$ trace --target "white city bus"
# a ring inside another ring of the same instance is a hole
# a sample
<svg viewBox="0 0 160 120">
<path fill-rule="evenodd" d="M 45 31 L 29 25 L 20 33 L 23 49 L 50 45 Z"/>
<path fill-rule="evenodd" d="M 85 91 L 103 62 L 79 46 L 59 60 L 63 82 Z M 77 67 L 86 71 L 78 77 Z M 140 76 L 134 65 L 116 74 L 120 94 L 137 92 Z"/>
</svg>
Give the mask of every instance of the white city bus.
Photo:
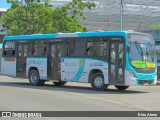
<svg viewBox="0 0 160 120">
<path fill-rule="evenodd" d="M 53 80 L 54 85 L 63 85 L 67 82 L 83 82 L 90 83 L 94 90 L 104 90 L 110 85 L 115 85 L 116 88 L 120 90 L 124 90 L 133 85 L 152 85 L 156 84 L 157 77 L 156 74 L 156 64 L 155 43 L 151 35 L 137 32 L 115 31 L 101 31 L 99 32 L 85 32 L 69 33 L 47 34 L 20 35 L 16 36 L 5 36 L 3 42 L 3 48 L 2 63 L 1 70 L 2 74 L 7 75 L 12 77 L 23 78 L 29 78 L 30 85 L 43 85 L 45 81 Z"/>
</svg>

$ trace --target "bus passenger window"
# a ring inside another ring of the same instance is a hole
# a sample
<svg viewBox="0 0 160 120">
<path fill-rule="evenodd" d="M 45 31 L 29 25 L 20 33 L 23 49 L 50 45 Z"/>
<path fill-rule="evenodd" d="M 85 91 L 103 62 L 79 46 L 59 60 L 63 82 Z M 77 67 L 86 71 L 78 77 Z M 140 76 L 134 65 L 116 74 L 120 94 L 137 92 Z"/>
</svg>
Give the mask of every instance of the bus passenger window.
<svg viewBox="0 0 160 120">
<path fill-rule="evenodd" d="M 123 60 L 124 62 L 123 58 L 124 54 L 123 44 L 119 44 L 118 54 L 119 56 L 119 63 L 120 67 L 123 67 Z"/>
<path fill-rule="evenodd" d="M 26 57 L 27 55 L 27 46 L 24 46 L 24 51 L 23 56 Z"/>
<path fill-rule="evenodd" d="M 18 48 L 18 55 L 19 57 L 22 56 L 22 49 L 23 51 L 22 45 L 19 45 Z"/>
<path fill-rule="evenodd" d="M 43 51 L 43 55 L 44 57 L 47 53 L 47 42 L 43 42 L 43 49 L 42 47 Z"/>
<path fill-rule="evenodd" d="M 47 42 L 42 40 L 37 40 L 39 41 L 35 41 L 33 42 L 32 51 L 32 56 L 45 56 L 47 51 Z"/>
<path fill-rule="evenodd" d="M 105 56 L 106 54 L 107 43 L 105 42 L 108 41 L 104 38 L 90 38 L 89 40 L 88 38 L 87 45 L 87 56 L 96 56 L 94 57 L 99 56 Z"/>
<path fill-rule="evenodd" d="M 22 52 L 20 50 L 18 56 L 22 56 Z"/>
<path fill-rule="evenodd" d="M 36 56 L 37 54 L 35 50 L 35 48 L 33 48 L 32 52 L 32 56 Z"/>
<path fill-rule="evenodd" d="M 71 56 L 73 54 L 75 45 L 75 40 L 67 40 L 66 43 L 66 56 Z"/>
<path fill-rule="evenodd" d="M 91 46 L 87 48 L 87 55 L 89 56 L 93 56 L 93 48 Z"/>
<path fill-rule="evenodd" d="M 15 42 L 13 41 L 8 41 L 10 42 L 6 42 L 5 45 L 4 52 L 4 56 L 9 56 L 10 57 L 15 56 Z"/>
</svg>

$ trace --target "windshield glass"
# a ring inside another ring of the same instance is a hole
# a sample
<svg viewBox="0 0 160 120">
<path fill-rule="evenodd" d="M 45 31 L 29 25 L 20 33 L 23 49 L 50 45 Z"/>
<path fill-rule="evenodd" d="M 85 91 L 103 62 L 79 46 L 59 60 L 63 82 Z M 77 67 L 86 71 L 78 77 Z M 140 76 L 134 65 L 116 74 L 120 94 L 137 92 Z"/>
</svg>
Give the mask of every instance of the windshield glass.
<svg viewBox="0 0 160 120">
<path fill-rule="evenodd" d="M 160 62 L 160 44 L 158 44 L 157 46 L 156 44 L 157 56 L 157 61 Z"/>
<path fill-rule="evenodd" d="M 129 43 L 128 42 L 130 49 L 129 54 L 129 58 L 130 64 L 136 68 L 155 68 L 155 45 L 153 39 L 152 40 L 151 36 L 143 35 L 140 34 L 136 35 L 134 34 L 130 36 Z"/>
</svg>

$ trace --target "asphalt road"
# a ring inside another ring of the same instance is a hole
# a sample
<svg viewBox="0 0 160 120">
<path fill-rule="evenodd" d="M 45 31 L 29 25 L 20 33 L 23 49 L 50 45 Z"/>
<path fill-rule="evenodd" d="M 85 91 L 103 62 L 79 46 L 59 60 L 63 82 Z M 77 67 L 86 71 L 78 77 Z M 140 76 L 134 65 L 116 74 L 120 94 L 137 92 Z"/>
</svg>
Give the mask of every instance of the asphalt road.
<svg viewBox="0 0 160 120">
<path fill-rule="evenodd" d="M 160 86 L 132 86 L 125 91 L 119 91 L 113 86 L 109 86 L 106 91 L 93 91 L 89 84 L 83 83 L 68 83 L 64 86 L 60 86 L 58 87 L 53 85 L 52 83 L 48 82 L 43 86 L 31 86 L 27 79 L 17 79 L 4 76 L 0 76 L 0 111 L 147 111 L 160 111 Z M 75 119 L 73 118 L 44 118 L 47 119 Z M 92 118 L 92 120 L 97 120 L 97 118 Z M 144 120 L 149 120 L 152 118 L 147 118 Z M 124 120 L 127 118 L 120 118 Z M 76 118 L 77 120 L 82 118 Z M 115 120 L 112 117 L 111 120 Z M 86 119 L 91 119 L 90 117 Z M 132 120 L 133 118 L 129 118 Z"/>
</svg>

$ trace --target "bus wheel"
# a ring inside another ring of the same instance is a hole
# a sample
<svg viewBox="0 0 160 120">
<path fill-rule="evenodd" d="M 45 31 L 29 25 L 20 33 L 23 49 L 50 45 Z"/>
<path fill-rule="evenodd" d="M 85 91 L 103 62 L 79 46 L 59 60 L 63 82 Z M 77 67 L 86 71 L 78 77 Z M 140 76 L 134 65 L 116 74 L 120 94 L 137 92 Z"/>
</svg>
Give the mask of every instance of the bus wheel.
<svg viewBox="0 0 160 120">
<path fill-rule="evenodd" d="M 107 84 L 104 84 L 104 78 L 102 73 L 96 73 L 92 76 L 91 85 L 94 90 L 101 90 L 101 91 L 105 90 L 108 86 Z"/>
<path fill-rule="evenodd" d="M 41 80 L 41 83 L 38 85 L 43 86 L 45 84 L 45 80 Z"/>
<path fill-rule="evenodd" d="M 115 87 L 119 90 L 125 90 L 130 86 L 121 86 L 115 85 Z"/>
<path fill-rule="evenodd" d="M 68 82 L 66 81 L 61 81 L 59 82 L 53 82 L 55 86 L 56 85 L 64 85 Z"/>
<path fill-rule="evenodd" d="M 38 86 L 42 84 L 42 81 L 40 80 L 38 72 L 36 70 L 32 70 L 29 74 L 29 81 L 31 85 Z"/>
</svg>

